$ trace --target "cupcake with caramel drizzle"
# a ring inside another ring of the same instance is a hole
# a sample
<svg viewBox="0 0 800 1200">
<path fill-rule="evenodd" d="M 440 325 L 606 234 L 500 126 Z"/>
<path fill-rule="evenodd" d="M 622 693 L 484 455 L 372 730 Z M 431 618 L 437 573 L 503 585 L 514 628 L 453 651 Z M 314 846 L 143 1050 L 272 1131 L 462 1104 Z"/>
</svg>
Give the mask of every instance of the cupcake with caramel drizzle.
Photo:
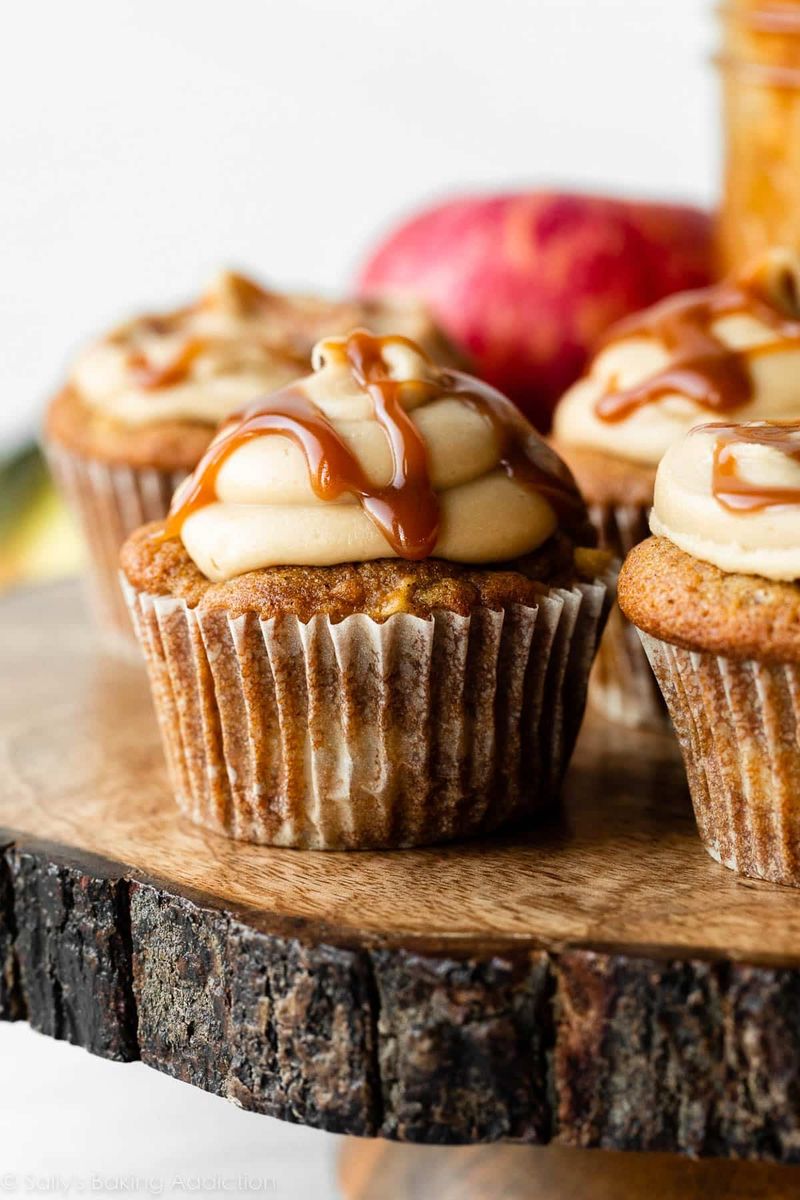
<svg viewBox="0 0 800 1200">
<path fill-rule="evenodd" d="M 105 626 L 130 635 L 128 615 L 117 584 L 117 553 L 125 536 L 145 520 L 164 518 L 176 485 L 197 465 L 219 426 L 234 412 L 308 372 L 312 346 L 328 330 L 343 332 L 367 321 L 379 332 L 391 330 L 416 338 L 436 360 L 453 365 L 452 351 L 422 308 L 410 302 L 330 300 L 271 292 L 239 274 L 223 273 L 196 303 L 167 313 L 139 316 L 82 350 L 73 364 L 66 385 L 50 404 L 45 423 L 45 440 L 52 467 L 82 526 L 89 545 L 96 603 Z"/>
<path fill-rule="evenodd" d="M 166 521 L 142 527 L 123 547 L 122 563 L 135 625 L 145 651 L 177 801 L 193 819 L 231 836 L 275 844 L 320 848 L 411 845 L 444 840 L 531 818 L 553 800 L 581 719 L 589 668 L 605 613 L 606 556 L 590 548 L 595 535 L 570 473 L 508 400 L 473 377 L 439 367 L 408 336 L 376 336 L 359 329 L 345 338 L 325 338 L 313 352 L 314 373 L 249 406 L 222 428 L 193 473 L 178 490 Z"/>
<path fill-rule="evenodd" d="M 693 429 L 670 448 L 658 468 L 651 525 L 654 535 L 636 546 L 626 561 L 620 581 L 620 607 L 638 629 L 669 709 L 682 748 L 701 836 L 714 858 L 746 874 L 800 886 L 800 423 L 755 422 L 744 424 L 704 424 Z"/>
<path fill-rule="evenodd" d="M 800 418 L 800 257 L 787 251 L 773 251 L 737 276 L 700 291 L 676 295 L 613 328 L 585 376 L 562 399 L 555 414 L 553 444 L 571 468 L 587 500 L 603 544 L 622 556 L 646 536 L 657 467 L 664 453 L 694 425 L 710 422 L 786 421 Z M 635 637 L 615 612 L 611 617 L 592 683 L 592 701 L 610 716 L 628 723 L 658 726 L 663 723 L 663 707 Z"/>
</svg>

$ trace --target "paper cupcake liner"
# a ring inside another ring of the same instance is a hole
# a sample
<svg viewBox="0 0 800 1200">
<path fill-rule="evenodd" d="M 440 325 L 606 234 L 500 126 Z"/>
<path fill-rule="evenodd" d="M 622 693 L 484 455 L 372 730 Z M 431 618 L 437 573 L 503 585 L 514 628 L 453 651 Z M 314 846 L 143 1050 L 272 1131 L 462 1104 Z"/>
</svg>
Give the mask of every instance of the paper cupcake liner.
<svg viewBox="0 0 800 1200">
<path fill-rule="evenodd" d="M 637 632 L 615 603 L 612 607 L 590 679 L 589 688 L 589 702 L 592 708 L 614 721 L 632 728 L 668 729 L 667 712 L 655 679 L 646 659 Z M 631 505 L 623 506 L 595 505 L 590 507 L 591 518 L 598 532 L 601 546 L 623 560 L 633 547 L 650 536 L 648 519 L 651 506 Z"/>
<path fill-rule="evenodd" d="M 145 653 L 171 781 L 180 809 L 195 822 L 235 838 L 282 846 L 327 849 L 410 846 L 447 840 L 532 817 L 554 802 L 583 714 L 588 674 L 607 609 L 605 581 L 563 589 L 545 589 L 537 607 L 514 606 L 504 611 L 478 610 L 468 618 L 441 611 L 428 620 L 397 613 L 381 624 L 362 614 L 334 623 L 320 615 L 305 624 L 290 616 L 261 621 L 254 613 L 231 619 L 218 612 L 203 613 L 176 599 L 137 593 L 124 582 L 133 620 Z"/>
<path fill-rule="evenodd" d="M 800 887 L 800 666 L 731 659 L 704 652 L 685 650 L 640 632 L 643 645 L 665 697 L 682 750 L 700 836 L 712 858 L 743 874 Z"/>
<path fill-rule="evenodd" d="M 144 523 L 166 518 L 174 490 L 186 476 L 186 471 L 170 472 L 152 468 L 135 468 L 81 457 L 51 442 L 45 446 L 46 457 L 54 478 L 76 518 L 88 548 L 89 558 L 88 580 L 90 602 L 99 625 L 117 649 L 133 652 L 136 646 L 128 609 L 119 584 L 119 554 L 121 546 L 131 532 Z"/>
</svg>

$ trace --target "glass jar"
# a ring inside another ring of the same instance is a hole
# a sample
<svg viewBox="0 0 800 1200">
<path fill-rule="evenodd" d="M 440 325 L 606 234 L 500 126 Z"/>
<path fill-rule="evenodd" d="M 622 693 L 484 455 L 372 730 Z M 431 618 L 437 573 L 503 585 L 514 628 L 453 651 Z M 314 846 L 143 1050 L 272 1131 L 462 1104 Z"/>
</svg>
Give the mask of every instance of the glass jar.
<svg viewBox="0 0 800 1200">
<path fill-rule="evenodd" d="M 785 245 L 800 250 L 800 0 L 729 0 L 721 6 L 722 44 L 718 60 L 722 76 L 725 137 L 724 187 L 720 218 L 719 249 L 723 266 L 727 271 L 740 266 L 770 246 Z"/>
</svg>

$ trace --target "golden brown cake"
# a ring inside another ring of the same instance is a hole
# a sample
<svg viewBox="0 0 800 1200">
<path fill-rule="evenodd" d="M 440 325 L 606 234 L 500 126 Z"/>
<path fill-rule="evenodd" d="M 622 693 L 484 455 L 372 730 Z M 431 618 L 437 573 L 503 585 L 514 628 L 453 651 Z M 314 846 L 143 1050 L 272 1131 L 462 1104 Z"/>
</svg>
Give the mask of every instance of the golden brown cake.
<svg viewBox="0 0 800 1200">
<path fill-rule="evenodd" d="M 145 521 L 163 519 L 177 484 L 196 466 L 219 424 L 237 410 L 308 372 L 311 348 L 324 331 L 342 332 L 366 322 L 380 332 L 390 329 L 416 337 L 438 361 L 454 364 L 453 353 L 423 308 L 411 302 L 328 300 L 270 292 L 241 275 L 225 273 L 192 305 L 168 313 L 136 317 L 85 349 L 75 360 L 68 381 L 52 401 L 45 419 L 45 442 L 52 468 L 78 518 L 89 546 L 94 596 L 102 624 L 115 632 L 131 634 L 128 616 L 117 582 L 119 548 L 126 535 Z"/>
<path fill-rule="evenodd" d="M 569 473 L 508 400 L 471 377 L 439 368 L 408 338 L 359 333 L 324 340 L 314 351 L 314 373 L 255 405 L 222 429 L 192 476 L 180 487 L 167 521 L 135 532 L 123 547 L 121 560 L 134 622 L 145 653 L 175 794 L 181 808 L 194 820 L 229 836 L 284 846 L 327 849 L 406 846 L 446 840 L 534 818 L 553 803 L 581 721 L 588 675 L 607 608 L 608 556 L 591 548 L 595 533 Z"/>
<path fill-rule="evenodd" d="M 795 581 L 770 580 L 739 573 L 729 573 L 682 551 L 666 538 L 651 536 L 632 550 L 619 583 L 620 604 L 633 624 L 653 637 L 690 650 L 701 650 L 732 658 L 751 659 L 757 657 L 776 662 L 800 662 L 800 588 Z"/>
<path fill-rule="evenodd" d="M 668 448 L 695 424 L 714 419 L 787 420 L 800 417 L 800 301 L 800 257 L 785 251 L 773 251 L 736 276 L 712 287 L 674 296 L 614 328 L 585 376 L 564 396 L 556 412 L 552 444 L 569 465 L 587 501 L 603 545 L 622 557 L 649 534 L 648 522 L 657 465 Z M 632 726 L 664 727 L 665 712 L 638 640 L 616 608 L 611 614 L 590 685 L 590 701 L 608 716 Z"/>
<path fill-rule="evenodd" d="M 696 428 L 667 452 L 657 475 L 652 522 L 655 535 L 636 547 L 625 562 L 619 584 L 619 607 L 637 628 L 672 717 L 684 757 L 700 833 L 712 857 L 745 874 L 800 886 L 800 424 L 759 423 L 740 425 L 711 424 Z"/>
<path fill-rule="evenodd" d="M 156 594 L 171 594 L 197 609 L 224 611 L 233 617 L 252 611 L 263 621 L 290 614 L 304 623 L 321 614 L 335 623 L 359 612 L 381 622 L 398 612 L 429 619 L 440 609 L 468 617 L 477 608 L 501 610 L 513 605 L 535 605 L 543 586 L 570 586 L 579 579 L 588 582 L 605 572 L 610 562 L 606 553 L 585 547 L 576 553 L 575 544 L 564 535 L 554 534 L 540 549 L 522 559 L 485 570 L 431 558 L 418 562 L 401 559 L 384 559 L 322 567 L 268 567 L 213 584 L 195 565 L 178 537 L 163 541 L 158 535 L 164 524 L 154 522 L 136 531 L 126 542 L 121 557 L 123 570 L 133 587 Z"/>
</svg>

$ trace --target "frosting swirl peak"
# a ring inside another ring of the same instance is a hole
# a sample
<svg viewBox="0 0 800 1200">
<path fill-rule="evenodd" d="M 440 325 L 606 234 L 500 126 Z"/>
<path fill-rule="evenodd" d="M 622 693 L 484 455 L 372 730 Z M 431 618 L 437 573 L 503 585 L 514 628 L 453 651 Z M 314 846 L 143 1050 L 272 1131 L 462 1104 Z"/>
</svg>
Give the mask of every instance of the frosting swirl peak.
<svg viewBox="0 0 800 1200">
<path fill-rule="evenodd" d="M 423 558 L 431 555 L 463 563 L 503 562 L 530 553 L 550 537 L 560 523 L 578 540 L 586 531 L 586 510 L 566 469 L 504 396 L 467 375 L 438 369 L 413 341 L 403 336 L 376 337 L 360 329 L 345 338 L 326 338 L 313 349 L 314 373 L 249 408 L 222 429 L 192 477 L 177 492 L 164 536 L 180 536 L 190 556 L 209 579 L 220 581 L 253 569 L 283 565 L 321 566 L 386 557 Z"/>
</svg>

